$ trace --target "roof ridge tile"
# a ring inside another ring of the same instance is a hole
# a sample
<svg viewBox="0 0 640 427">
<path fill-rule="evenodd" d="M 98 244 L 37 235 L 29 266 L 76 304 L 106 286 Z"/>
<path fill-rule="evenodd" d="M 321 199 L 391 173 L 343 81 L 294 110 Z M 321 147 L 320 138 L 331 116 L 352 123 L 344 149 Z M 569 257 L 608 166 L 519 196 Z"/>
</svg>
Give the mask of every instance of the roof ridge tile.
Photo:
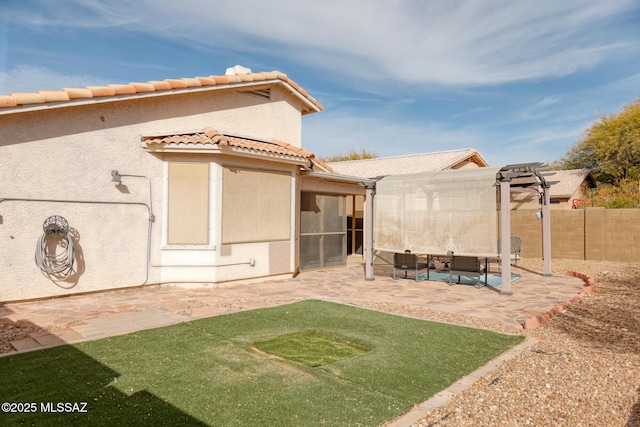
<svg viewBox="0 0 640 427">
<path fill-rule="evenodd" d="M 172 89 L 172 85 L 169 82 L 165 81 L 157 81 L 153 80 L 155 81 L 149 81 L 149 85 L 150 84 L 154 87 L 156 91 L 164 90 L 168 90 Z"/>
<path fill-rule="evenodd" d="M 9 95 L 13 97 L 17 104 L 28 104 L 45 103 L 44 99 L 42 95 L 38 93 L 10 93 Z"/>
<path fill-rule="evenodd" d="M 181 78 L 180 80 L 184 81 L 188 88 L 189 87 L 201 87 L 202 85 L 201 81 L 199 79 L 195 78 Z"/>
<path fill-rule="evenodd" d="M 137 93 L 135 87 L 130 84 L 109 84 L 108 86 L 114 89 L 116 95 L 125 94 L 133 94 Z"/>
<path fill-rule="evenodd" d="M 44 91 L 37 91 L 43 98 L 44 102 L 61 102 L 70 100 L 69 96 L 67 92 L 63 90 L 56 90 L 58 91 L 53 90 L 49 91 L 48 89 Z"/>
<path fill-rule="evenodd" d="M 217 84 L 214 78 L 210 77 L 196 77 L 200 82 L 202 86 L 210 86 L 215 85 Z"/>
<path fill-rule="evenodd" d="M 105 86 L 87 86 L 87 90 L 88 88 L 92 93 L 94 98 L 95 97 L 114 96 L 116 93 L 115 89 L 111 87 Z"/>
<path fill-rule="evenodd" d="M 137 93 L 146 92 L 152 92 L 156 91 L 156 87 L 152 84 L 147 82 L 132 82 L 128 84 L 134 87 Z"/>
<path fill-rule="evenodd" d="M 18 106 L 14 97 L 9 95 L 2 95 L 4 96 L 0 96 L 0 108 L 5 107 L 13 107 Z"/>
<path fill-rule="evenodd" d="M 279 80 L 289 85 L 292 90 L 297 92 L 319 110 L 324 108 L 317 100 L 284 73 L 275 70 L 267 72 L 253 72 L 245 74 L 233 75 L 177 78 L 179 79 L 152 80 L 145 82 L 133 82 L 126 84 L 93 85 L 82 88 L 64 88 L 60 90 L 44 90 L 36 92 L 18 92 L 0 96 L 0 108 L 10 108 L 24 105 L 71 101 L 79 99 L 85 99 L 142 93 L 158 92 L 166 90 L 181 89 L 206 86 L 225 85 L 273 80 Z"/>
<path fill-rule="evenodd" d="M 186 88 L 187 86 L 186 82 L 180 79 L 165 79 L 164 81 L 170 84 L 172 89 L 179 88 Z"/>
<path fill-rule="evenodd" d="M 63 89 L 68 95 L 70 99 L 88 98 L 92 98 L 93 94 L 91 90 L 87 88 L 63 88 Z"/>
</svg>

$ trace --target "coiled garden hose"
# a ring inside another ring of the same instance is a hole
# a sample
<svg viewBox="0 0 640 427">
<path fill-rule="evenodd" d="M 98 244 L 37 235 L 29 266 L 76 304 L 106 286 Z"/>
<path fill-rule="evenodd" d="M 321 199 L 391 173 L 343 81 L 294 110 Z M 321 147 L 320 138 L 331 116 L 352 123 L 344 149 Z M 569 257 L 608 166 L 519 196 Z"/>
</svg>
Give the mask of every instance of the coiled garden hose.
<svg viewBox="0 0 640 427">
<path fill-rule="evenodd" d="M 47 218 L 43 226 L 44 231 L 38 241 L 35 256 L 36 265 L 51 279 L 57 281 L 62 281 L 70 277 L 74 272 L 74 263 L 75 257 L 73 241 L 69 234 L 67 221 L 63 217 L 55 216 Z M 63 250 L 59 251 L 60 246 Z"/>
</svg>

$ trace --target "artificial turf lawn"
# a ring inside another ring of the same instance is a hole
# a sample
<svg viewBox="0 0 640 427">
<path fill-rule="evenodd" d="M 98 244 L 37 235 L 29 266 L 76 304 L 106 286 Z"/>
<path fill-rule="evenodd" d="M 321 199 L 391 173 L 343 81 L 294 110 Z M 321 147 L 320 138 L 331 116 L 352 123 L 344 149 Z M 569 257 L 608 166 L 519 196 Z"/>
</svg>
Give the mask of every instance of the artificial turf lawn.
<svg viewBox="0 0 640 427">
<path fill-rule="evenodd" d="M 0 358 L 0 402 L 34 402 L 39 410 L 34 413 L 0 414 L 0 424 L 23 423 L 41 425 L 222 425 L 378 425 L 405 412 L 524 339 L 480 330 L 413 319 L 321 301 L 310 300 L 287 305 L 220 316 L 84 343 Z M 252 347 L 255 343 L 304 331 L 317 331 L 327 337 L 339 337 L 370 351 L 319 367 L 312 367 L 259 352 Z M 42 413 L 41 405 L 50 402 L 87 402 L 86 413 Z"/>
<path fill-rule="evenodd" d="M 314 330 L 315 331 L 305 331 L 256 342 L 254 345 L 258 350 L 290 360 L 300 362 L 312 367 L 318 367 L 367 352 L 370 348 L 362 344 L 353 343 L 339 337 L 331 337 Z"/>
</svg>

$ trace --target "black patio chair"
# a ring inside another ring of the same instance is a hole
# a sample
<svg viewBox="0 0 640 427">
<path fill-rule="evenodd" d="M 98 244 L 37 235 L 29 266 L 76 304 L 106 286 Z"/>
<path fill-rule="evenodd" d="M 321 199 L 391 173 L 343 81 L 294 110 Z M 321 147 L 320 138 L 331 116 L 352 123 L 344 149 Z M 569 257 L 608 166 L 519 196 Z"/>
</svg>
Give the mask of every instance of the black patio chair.
<svg viewBox="0 0 640 427">
<path fill-rule="evenodd" d="M 417 281 L 419 281 L 419 271 L 428 268 L 428 263 L 424 262 L 420 262 L 418 256 L 407 251 L 408 252 L 402 253 L 394 253 L 393 280 L 396 280 L 396 270 L 404 270 L 405 273 L 404 278 L 413 278 Z M 408 273 L 410 270 L 416 274 L 413 276 L 409 276 Z"/>
</svg>

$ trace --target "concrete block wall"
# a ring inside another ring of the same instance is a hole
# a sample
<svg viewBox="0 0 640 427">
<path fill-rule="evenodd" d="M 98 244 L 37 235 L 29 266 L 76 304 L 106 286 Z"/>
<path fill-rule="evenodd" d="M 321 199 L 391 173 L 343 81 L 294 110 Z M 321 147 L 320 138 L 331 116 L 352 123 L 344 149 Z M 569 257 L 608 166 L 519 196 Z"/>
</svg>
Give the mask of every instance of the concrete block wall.
<svg viewBox="0 0 640 427">
<path fill-rule="evenodd" d="M 606 209 L 604 208 L 589 208 L 584 210 L 585 218 L 585 259 L 600 261 L 605 260 L 605 253 L 604 244 L 606 235 L 604 226 Z"/>
<path fill-rule="evenodd" d="M 584 234 L 584 210 L 555 210 L 550 212 L 551 218 L 552 252 L 551 251 L 552 258 L 577 259 L 584 259 Z"/>
<path fill-rule="evenodd" d="M 542 222 L 535 217 L 537 210 L 517 210 L 511 212 L 511 235 L 521 237 L 523 242 L 521 256 L 527 258 L 542 258 Z"/>
<path fill-rule="evenodd" d="M 640 209 L 613 209 L 605 211 L 604 222 L 605 235 L 604 236 L 604 256 L 605 260 L 615 260 L 625 262 L 640 262 Z"/>
<path fill-rule="evenodd" d="M 640 209 L 619 209 L 588 208 L 571 210 L 551 210 L 551 230 L 552 258 L 558 258 L 619 261 L 624 262 L 640 262 Z M 542 222 L 535 217 L 537 210 L 520 210 L 511 212 L 511 232 L 513 236 L 519 236 L 523 239 L 522 256 L 529 258 L 541 258 L 542 250 Z"/>
</svg>

